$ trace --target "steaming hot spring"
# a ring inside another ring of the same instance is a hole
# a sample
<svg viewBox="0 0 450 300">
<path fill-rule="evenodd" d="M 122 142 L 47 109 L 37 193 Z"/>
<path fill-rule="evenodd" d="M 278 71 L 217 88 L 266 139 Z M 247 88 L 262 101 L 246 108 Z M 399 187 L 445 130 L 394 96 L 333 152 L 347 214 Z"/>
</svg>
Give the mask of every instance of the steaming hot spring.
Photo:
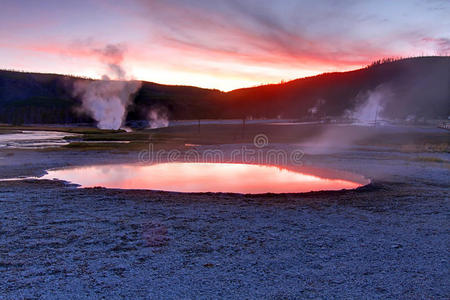
<svg viewBox="0 0 450 300">
<path fill-rule="evenodd" d="M 270 165 L 247 164 L 237 163 L 196 163 L 175 162 L 148 165 L 136 164 L 101 165 L 95 166 L 79 167 L 51 170 L 41 179 L 57 179 L 77 184 L 83 187 L 100 187 L 124 189 L 144 189 L 177 192 L 216 192 L 257 194 L 262 193 L 298 193 L 327 190 L 355 189 L 368 183 L 368 180 L 361 176 L 349 173 L 320 169 L 291 169 Z"/>
</svg>

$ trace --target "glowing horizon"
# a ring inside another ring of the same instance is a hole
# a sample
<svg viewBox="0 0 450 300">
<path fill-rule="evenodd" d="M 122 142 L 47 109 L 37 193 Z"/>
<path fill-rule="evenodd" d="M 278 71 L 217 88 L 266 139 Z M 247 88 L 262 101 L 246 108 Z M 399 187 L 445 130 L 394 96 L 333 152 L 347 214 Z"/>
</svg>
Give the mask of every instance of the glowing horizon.
<svg viewBox="0 0 450 300">
<path fill-rule="evenodd" d="M 280 82 L 330 72 L 354 70 L 365 66 L 376 60 L 387 57 L 404 57 L 422 55 L 450 55 L 450 21 L 445 18 L 450 12 L 450 4 L 444 1 L 436 1 L 412 3 L 408 1 L 367 1 L 361 2 L 324 0 L 320 2 L 285 0 L 276 2 L 263 0 L 233 1 L 129 0 L 120 4 L 90 0 L 61 2 L 52 0 L 37 1 L 18 1 L 5 0 L 0 16 L 0 68 L 34 72 L 68 74 L 98 79 L 105 75 L 112 78 L 134 79 L 165 84 L 199 86 L 227 91 L 239 88 Z"/>
</svg>

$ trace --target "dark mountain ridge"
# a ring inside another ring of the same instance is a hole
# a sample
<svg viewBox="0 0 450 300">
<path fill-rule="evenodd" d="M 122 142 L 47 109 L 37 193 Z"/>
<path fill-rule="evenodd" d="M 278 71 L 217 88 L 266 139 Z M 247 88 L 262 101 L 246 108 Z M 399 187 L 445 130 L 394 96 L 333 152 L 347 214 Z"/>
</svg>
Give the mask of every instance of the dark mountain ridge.
<svg viewBox="0 0 450 300">
<path fill-rule="evenodd" d="M 439 119 L 446 118 L 449 114 L 450 92 L 450 57 L 435 57 L 409 58 L 374 64 L 365 68 L 347 72 L 327 73 L 315 76 L 293 80 L 288 82 L 234 90 L 229 92 L 186 86 L 165 85 L 142 81 L 142 86 L 136 93 L 127 115 L 127 120 L 145 119 L 150 109 L 160 109 L 166 111 L 170 119 L 239 118 L 280 118 L 312 119 L 343 116 L 374 96 L 379 97 L 382 107 L 382 113 L 385 118 L 404 119 L 412 116 L 416 118 Z M 90 117 L 78 113 L 76 109 L 81 104 L 81 100 L 73 96 L 73 86 L 76 81 L 93 80 L 84 78 L 62 75 L 19 72 L 2 70 L 0 74 L 0 123 L 67 123 L 94 122 Z"/>
</svg>

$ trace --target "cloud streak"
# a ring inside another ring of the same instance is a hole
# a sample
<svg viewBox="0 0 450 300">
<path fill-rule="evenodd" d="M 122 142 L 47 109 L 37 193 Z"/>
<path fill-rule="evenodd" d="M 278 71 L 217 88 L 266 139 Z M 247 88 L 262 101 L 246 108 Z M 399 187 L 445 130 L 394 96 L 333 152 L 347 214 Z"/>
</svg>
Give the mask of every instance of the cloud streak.
<svg viewBox="0 0 450 300">
<path fill-rule="evenodd" d="M 393 46 L 403 37 L 407 30 L 396 27 L 390 19 L 358 7 L 356 1 L 325 1 L 318 5 L 313 1 L 209 1 L 204 0 L 192 1 L 168 0 L 166 1 L 140 1 L 146 15 L 151 14 L 152 26 L 158 28 L 156 35 L 162 45 L 192 52 L 196 51 L 204 56 L 209 54 L 214 57 L 235 58 L 246 62 L 292 64 L 300 67 L 325 65 L 338 68 L 365 64 L 375 59 L 385 56 L 400 56 L 405 53 Z M 371 32 L 381 21 L 393 25 L 383 36 L 376 36 Z M 365 33 L 365 27 L 370 29 Z"/>
<path fill-rule="evenodd" d="M 0 63 L 9 68 L 23 64 L 14 52 L 15 47 L 30 53 L 39 53 L 48 60 L 47 66 L 59 70 L 63 67 L 65 59 L 67 67 L 72 66 L 66 73 L 78 73 L 88 69 L 97 76 L 107 73 L 118 79 L 138 74 L 140 79 L 166 83 L 187 84 L 228 90 L 234 88 L 296 78 L 325 72 L 349 70 L 364 66 L 383 57 L 421 55 L 448 55 L 450 46 L 450 22 L 447 17 L 450 13 L 450 4 L 446 1 L 388 1 L 324 0 L 320 1 L 300 0 L 132 0 L 121 2 L 102 2 L 82 1 L 84 6 L 73 0 L 58 4 L 49 0 L 30 2 L 26 10 L 19 2 L 5 0 L 10 12 L 16 12 L 13 17 L 0 13 L 0 35 L 3 50 L 0 54 Z M 37 14 L 44 12 L 48 25 L 32 26 Z M 125 63 L 130 74 L 123 72 Z M 15 24 L 24 24 L 19 29 Z"/>
</svg>

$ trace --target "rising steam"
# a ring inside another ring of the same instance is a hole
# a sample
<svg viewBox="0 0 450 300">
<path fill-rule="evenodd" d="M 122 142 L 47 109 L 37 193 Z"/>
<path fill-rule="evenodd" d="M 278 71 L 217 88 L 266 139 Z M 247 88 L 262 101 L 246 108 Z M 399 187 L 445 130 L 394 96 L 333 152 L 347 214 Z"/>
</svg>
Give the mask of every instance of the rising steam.
<svg viewBox="0 0 450 300">
<path fill-rule="evenodd" d="M 165 127 L 168 127 L 169 123 L 168 115 L 167 110 L 165 107 L 154 107 L 149 110 L 148 115 L 148 120 L 150 128 L 153 129 Z"/>
<path fill-rule="evenodd" d="M 345 117 L 353 120 L 357 123 L 361 125 L 373 125 L 377 123 L 381 118 L 384 111 L 385 105 L 392 97 L 392 92 L 389 87 L 384 85 L 380 85 L 372 90 L 367 91 L 359 94 L 356 98 L 356 107 L 352 110 L 346 110 Z"/>
<path fill-rule="evenodd" d="M 74 96 L 81 97 L 82 105 L 78 110 L 89 115 L 97 122 L 97 127 L 101 129 L 112 129 L 116 130 L 121 128 L 125 119 L 128 106 L 131 102 L 131 96 L 140 88 L 141 83 L 137 81 L 120 81 L 103 80 L 99 81 L 79 81 L 75 83 L 74 90 Z"/>
<path fill-rule="evenodd" d="M 100 61 L 107 66 L 108 73 L 103 75 L 102 80 L 96 81 L 78 81 L 74 84 L 73 95 L 80 98 L 82 103 L 77 112 L 88 114 L 97 122 L 97 127 L 103 129 L 112 129 L 116 130 L 122 128 L 127 113 L 128 107 L 132 101 L 132 96 L 141 87 L 141 82 L 137 81 L 125 81 L 126 77 L 126 72 L 122 64 L 124 59 L 125 47 L 121 44 L 109 44 L 102 48 L 92 49 L 92 53 L 98 57 Z M 121 80 L 115 81 L 110 79 Z"/>
<path fill-rule="evenodd" d="M 99 57 L 100 61 L 106 64 L 108 72 L 102 76 L 102 79 L 107 80 L 111 78 L 120 80 L 124 80 L 126 77 L 126 71 L 122 65 L 124 58 L 125 51 L 126 47 L 122 44 L 109 44 L 102 48 L 97 48 L 92 50 L 93 53 Z"/>
<path fill-rule="evenodd" d="M 380 85 L 374 89 L 363 92 L 357 95 L 354 100 L 355 105 L 353 109 L 345 111 L 343 118 L 352 120 L 353 124 L 349 124 L 338 126 L 333 125 L 324 127 L 322 132 L 318 135 L 313 137 L 301 144 L 305 147 L 305 153 L 312 154 L 327 154 L 349 148 L 357 144 L 362 140 L 366 139 L 376 134 L 376 129 L 371 127 L 375 125 L 383 118 L 385 120 L 384 110 L 386 103 L 394 98 L 391 89 L 388 85 Z M 318 107 L 317 104 L 312 108 Z"/>
</svg>

